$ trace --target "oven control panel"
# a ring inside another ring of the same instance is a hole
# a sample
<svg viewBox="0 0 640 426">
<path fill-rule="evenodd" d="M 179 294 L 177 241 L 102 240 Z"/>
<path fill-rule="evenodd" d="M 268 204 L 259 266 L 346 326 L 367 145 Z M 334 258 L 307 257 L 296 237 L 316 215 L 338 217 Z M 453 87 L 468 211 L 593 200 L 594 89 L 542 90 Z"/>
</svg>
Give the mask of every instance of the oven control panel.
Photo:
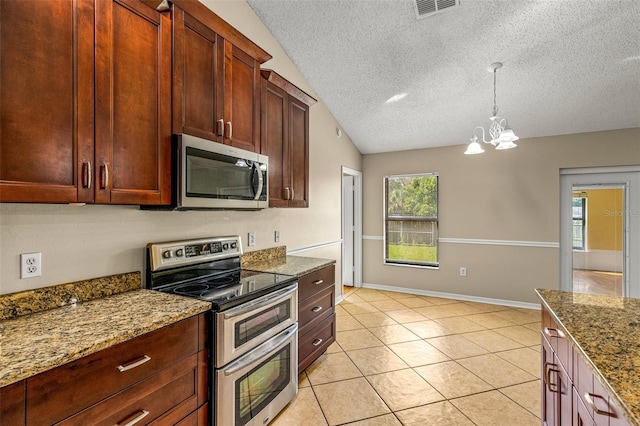
<svg viewBox="0 0 640 426">
<path fill-rule="evenodd" d="M 202 239 L 161 243 L 155 243 L 147 245 L 151 269 L 153 271 L 179 266 L 186 265 L 242 255 L 242 248 L 240 236 L 232 236 L 230 237 L 215 237 Z"/>
</svg>

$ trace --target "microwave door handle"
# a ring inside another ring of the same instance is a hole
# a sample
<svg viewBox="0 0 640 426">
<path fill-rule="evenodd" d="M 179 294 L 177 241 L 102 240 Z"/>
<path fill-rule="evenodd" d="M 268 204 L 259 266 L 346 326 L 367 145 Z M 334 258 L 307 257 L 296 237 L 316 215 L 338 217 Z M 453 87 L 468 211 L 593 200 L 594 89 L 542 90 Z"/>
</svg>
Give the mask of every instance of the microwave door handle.
<svg viewBox="0 0 640 426">
<path fill-rule="evenodd" d="M 254 200 L 258 200 L 262 192 L 263 187 L 264 183 L 263 175 L 260 169 L 259 170 L 260 163 L 254 163 L 254 166 L 253 173 L 257 173 L 258 179 L 258 186 L 256 190 L 254 186 Z M 253 182 L 253 176 L 252 178 L 252 184 Z"/>
</svg>

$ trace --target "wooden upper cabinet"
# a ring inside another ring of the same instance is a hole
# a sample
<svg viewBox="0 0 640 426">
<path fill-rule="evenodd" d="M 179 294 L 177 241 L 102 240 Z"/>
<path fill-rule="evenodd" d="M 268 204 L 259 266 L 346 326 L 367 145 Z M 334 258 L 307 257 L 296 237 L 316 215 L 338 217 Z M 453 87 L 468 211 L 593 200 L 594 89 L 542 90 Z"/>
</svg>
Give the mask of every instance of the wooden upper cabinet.
<svg viewBox="0 0 640 426">
<path fill-rule="evenodd" d="M 170 155 L 171 133 L 171 23 L 169 13 L 162 14 L 138 0 L 118 0 L 108 1 L 98 0 L 96 4 L 96 93 L 95 145 L 96 202 L 119 204 L 168 204 L 170 200 L 171 170 Z"/>
<path fill-rule="evenodd" d="M 173 66 L 174 73 L 173 80 L 173 123 L 174 133 L 185 133 L 222 143 L 223 117 L 222 79 L 219 77 L 222 71 L 221 65 L 224 59 L 224 50 L 217 47 L 222 40 L 217 33 L 178 7 L 173 7 L 173 31 L 174 43 Z M 217 122 L 222 119 L 222 123 Z"/>
<path fill-rule="evenodd" d="M 269 207 L 308 207 L 309 201 L 309 108 L 316 100 L 273 71 L 269 70 L 262 70 L 262 90 L 261 153 L 269 157 Z"/>
<path fill-rule="evenodd" d="M 1 60 L 0 201 L 57 203 L 74 202 L 126 204 L 166 204 L 170 203 L 171 71 L 171 34 L 170 17 L 137 0 L 106 0 L 48 1 L 45 8 L 41 2 L 11 0 L 0 2 Z"/>
<path fill-rule="evenodd" d="M 92 1 L 51 1 L 44 5 L 37 1 L 2 0 L 0 7 L 0 202 L 42 202 L 61 203 L 93 200 L 93 194 L 82 187 L 83 160 L 93 156 L 93 120 L 94 6 Z"/>
<path fill-rule="evenodd" d="M 186 0 L 174 2 L 172 8 L 174 52 L 173 56 L 173 133 L 185 133 L 255 152 L 260 152 L 260 64 L 272 57 L 199 2 Z"/>
</svg>

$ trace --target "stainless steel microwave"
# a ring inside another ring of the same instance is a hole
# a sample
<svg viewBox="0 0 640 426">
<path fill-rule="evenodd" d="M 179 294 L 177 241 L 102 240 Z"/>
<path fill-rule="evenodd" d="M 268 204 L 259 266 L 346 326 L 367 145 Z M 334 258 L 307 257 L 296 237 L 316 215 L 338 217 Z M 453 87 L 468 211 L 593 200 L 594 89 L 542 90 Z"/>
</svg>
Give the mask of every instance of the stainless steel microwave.
<svg viewBox="0 0 640 426">
<path fill-rule="evenodd" d="M 178 210 L 201 209 L 260 209 L 268 207 L 268 157 L 263 155 L 185 134 L 174 135 L 174 186 L 173 190 L 174 206 Z"/>
</svg>

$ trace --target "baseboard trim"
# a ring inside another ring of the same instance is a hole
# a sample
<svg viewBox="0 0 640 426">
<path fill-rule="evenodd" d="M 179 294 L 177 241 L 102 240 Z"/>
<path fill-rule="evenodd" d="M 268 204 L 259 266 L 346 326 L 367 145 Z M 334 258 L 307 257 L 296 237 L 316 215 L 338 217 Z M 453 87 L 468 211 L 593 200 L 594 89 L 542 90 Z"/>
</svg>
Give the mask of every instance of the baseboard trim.
<svg viewBox="0 0 640 426">
<path fill-rule="evenodd" d="M 361 288 L 366 288 L 378 290 L 392 291 L 409 294 L 425 296 L 440 297 L 453 299 L 457 300 L 468 301 L 491 304 L 512 307 L 536 310 L 540 310 L 541 308 L 539 304 L 524 302 L 501 299 L 488 298 L 482 297 L 448 293 L 409 288 L 391 286 L 368 283 L 363 283 Z"/>
</svg>

